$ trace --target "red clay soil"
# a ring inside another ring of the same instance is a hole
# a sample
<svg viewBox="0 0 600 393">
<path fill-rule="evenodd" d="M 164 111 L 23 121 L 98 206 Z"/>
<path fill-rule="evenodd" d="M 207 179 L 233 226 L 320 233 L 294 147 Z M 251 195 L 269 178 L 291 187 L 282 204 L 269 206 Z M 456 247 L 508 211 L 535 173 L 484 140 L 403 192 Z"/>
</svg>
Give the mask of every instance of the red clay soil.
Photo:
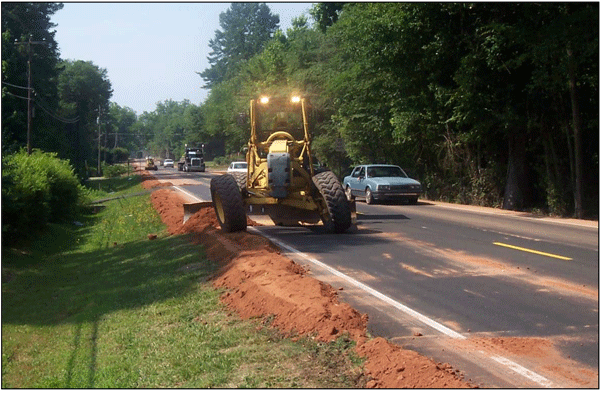
<svg viewBox="0 0 600 393">
<path fill-rule="evenodd" d="M 220 264 L 220 270 L 212 278 L 213 286 L 227 289 L 221 300 L 243 318 L 271 318 L 273 326 L 291 337 L 308 336 L 326 342 L 345 334 L 357 342 L 356 350 L 359 355 L 366 358 L 365 367 L 368 381 L 366 387 L 371 388 L 468 388 L 476 386 L 465 381 L 447 365 L 442 365 L 417 353 L 392 344 L 381 338 L 368 339 L 366 331 L 368 315 L 362 315 L 347 304 L 340 302 L 334 288 L 311 277 L 305 269 L 280 253 L 278 249 L 265 238 L 247 232 L 229 233 L 221 232 L 212 206 L 203 208 L 183 223 L 183 200 L 172 190 L 161 188 L 151 194 L 152 204 L 159 213 L 171 234 L 192 234 L 195 243 L 202 244 L 208 258 Z M 153 180 L 146 180 L 143 186 L 149 188 L 164 186 L 155 184 Z M 256 225 L 249 219 L 248 225 Z"/>
</svg>

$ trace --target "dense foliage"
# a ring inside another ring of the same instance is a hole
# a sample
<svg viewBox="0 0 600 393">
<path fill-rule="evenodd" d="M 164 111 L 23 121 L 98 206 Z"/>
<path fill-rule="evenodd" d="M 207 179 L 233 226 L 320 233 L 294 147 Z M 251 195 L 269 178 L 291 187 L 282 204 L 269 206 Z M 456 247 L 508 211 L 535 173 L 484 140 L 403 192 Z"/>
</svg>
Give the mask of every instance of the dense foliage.
<svg viewBox="0 0 600 393">
<path fill-rule="evenodd" d="M 55 32 L 50 29 L 56 26 L 50 22 L 51 15 L 64 7 L 59 3 L 36 3 L 2 2 L 1 8 L 2 36 L 2 152 L 15 152 L 27 144 L 27 64 L 31 53 L 31 84 L 33 91 L 35 116 L 31 119 L 33 131 L 31 137 L 33 146 L 46 150 L 61 151 L 68 142 L 60 132 L 60 123 L 46 113 L 56 112 L 58 101 L 56 80 L 59 72 L 57 66 L 60 61 L 57 43 L 54 38 Z M 29 40 L 35 43 L 29 45 Z"/>
<path fill-rule="evenodd" d="M 43 230 L 47 223 L 60 221 L 72 217 L 86 200 L 86 192 L 74 172 L 73 168 L 68 161 L 57 158 L 55 153 L 45 153 L 34 149 L 30 156 L 24 149 L 17 153 L 2 155 L 2 228 L 3 242 L 11 243 Z"/>
<path fill-rule="evenodd" d="M 276 32 L 261 52 L 242 65 L 238 73 L 219 83 L 213 83 L 209 98 L 203 105 L 207 130 L 224 140 L 223 152 L 230 153 L 240 151 L 249 130 L 236 122 L 236 113 L 244 112 L 249 98 L 265 92 L 300 90 L 311 98 L 316 125 L 314 146 L 320 159 L 341 172 L 352 164 L 375 162 L 401 164 L 423 182 L 430 198 L 516 209 L 540 208 L 554 214 L 597 215 L 598 205 L 598 5 L 593 3 L 442 3 L 333 3 L 316 5 L 311 12 L 317 26 L 310 28 L 305 18 L 298 18 L 286 33 Z M 341 138 L 346 152 L 336 150 Z"/>
</svg>

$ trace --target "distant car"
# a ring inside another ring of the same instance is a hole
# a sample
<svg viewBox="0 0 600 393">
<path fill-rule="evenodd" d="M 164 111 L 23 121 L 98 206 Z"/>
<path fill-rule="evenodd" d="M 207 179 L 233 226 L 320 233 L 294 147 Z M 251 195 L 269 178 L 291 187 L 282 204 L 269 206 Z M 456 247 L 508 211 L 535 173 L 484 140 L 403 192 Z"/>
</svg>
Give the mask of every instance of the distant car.
<svg viewBox="0 0 600 393">
<path fill-rule="evenodd" d="M 354 168 L 349 176 L 344 177 L 343 182 L 343 186 L 347 197 L 350 201 L 353 197 L 359 197 L 364 198 L 367 204 L 372 204 L 379 200 L 406 200 L 411 204 L 416 204 L 423 188 L 419 182 L 408 177 L 408 176 L 401 167 L 393 165 L 361 165 Z"/>
<path fill-rule="evenodd" d="M 174 161 L 171 159 L 165 159 L 163 163 L 164 168 L 165 167 L 169 167 L 173 168 L 174 166 Z"/>
<path fill-rule="evenodd" d="M 227 172 L 240 172 L 247 173 L 247 162 L 241 161 L 237 161 L 239 162 L 232 162 L 229 166 L 227 170 Z"/>
</svg>

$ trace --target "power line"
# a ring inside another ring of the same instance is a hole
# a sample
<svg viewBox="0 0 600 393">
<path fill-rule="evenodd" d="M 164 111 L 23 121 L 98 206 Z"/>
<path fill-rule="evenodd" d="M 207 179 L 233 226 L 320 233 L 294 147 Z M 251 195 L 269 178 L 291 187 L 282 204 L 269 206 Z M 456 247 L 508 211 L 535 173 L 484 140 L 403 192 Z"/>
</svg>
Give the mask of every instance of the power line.
<svg viewBox="0 0 600 393">
<path fill-rule="evenodd" d="M 28 87 L 20 86 L 8 83 L 3 81 L 2 83 L 9 86 L 22 89 L 27 90 L 28 90 Z"/>
<path fill-rule="evenodd" d="M 28 100 L 30 99 L 27 97 L 19 96 L 9 92 L 3 92 L 11 96 L 13 96 L 21 99 Z"/>
<path fill-rule="evenodd" d="M 33 102 L 51 117 L 63 123 L 68 124 L 73 124 L 78 122 L 79 121 L 79 117 L 72 119 L 66 119 L 52 113 L 41 105 L 36 101 Z"/>
<path fill-rule="evenodd" d="M 42 98 L 38 96 L 37 92 L 34 91 L 35 95 L 37 99 L 33 101 L 42 109 L 52 117 L 64 123 L 75 123 L 79 121 L 79 116 L 75 117 L 77 118 L 69 119 L 65 118 L 59 115 L 55 112 L 50 113 L 51 111 L 47 109 L 38 102 L 40 102 L 47 106 L 49 106 Z"/>
</svg>

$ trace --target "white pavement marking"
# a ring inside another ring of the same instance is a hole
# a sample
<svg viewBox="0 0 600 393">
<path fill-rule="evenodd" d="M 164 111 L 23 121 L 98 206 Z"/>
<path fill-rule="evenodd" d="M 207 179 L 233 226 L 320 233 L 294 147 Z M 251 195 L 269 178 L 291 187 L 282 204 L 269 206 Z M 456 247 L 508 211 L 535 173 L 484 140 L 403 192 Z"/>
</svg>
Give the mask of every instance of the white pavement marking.
<svg viewBox="0 0 600 393">
<path fill-rule="evenodd" d="M 299 256 L 324 269 L 335 275 L 360 288 L 375 297 L 403 312 L 410 315 L 425 324 L 452 338 L 463 339 L 467 338 L 463 335 L 454 331 L 439 323 L 398 302 L 368 286 L 325 264 L 316 259 L 312 258 L 289 245 L 277 239 L 266 234 L 262 231 L 254 227 L 249 227 L 250 230 L 259 232 L 263 236 L 290 252 Z"/>
<path fill-rule="evenodd" d="M 531 371 L 510 360 L 500 356 L 491 356 L 491 360 L 492 359 L 499 363 L 508 367 L 512 370 L 519 374 L 524 376 L 529 379 L 543 386 L 548 388 L 552 386 L 552 382 L 542 376 Z"/>
<path fill-rule="evenodd" d="M 465 336 L 453 330 L 398 302 L 366 285 L 329 266 L 314 258 L 313 258 L 278 239 L 268 235 L 255 227 L 248 227 L 248 230 L 258 233 L 289 252 L 302 258 L 322 268 L 356 286 L 393 307 L 413 317 L 434 329 L 452 338 L 462 339 L 466 339 Z M 491 359 L 507 367 L 513 371 L 538 384 L 545 387 L 549 387 L 552 385 L 551 381 L 536 373 L 522 366 L 503 357 L 497 356 L 490 356 Z"/>
<path fill-rule="evenodd" d="M 441 204 L 434 201 L 427 201 L 438 207 L 457 210 L 474 213 L 479 213 L 483 214 L 500 216 L 542 222 L 551 223 L 574 226 L 586 228 L 597 229 L 599 223 L 592 221 L 580 220 L 583 222 L 575 222 L 547 217 L 529 217 L 518 214 L 520 212 L 506 211 L 491 211 L 475 208 L 470 210 L 469 205 L 450 206 L 445 203 Z M 518 213 L 516 214 L 510 214 L 512 213 Z"/>
<path fill-rule="evenodd" d="M 174 186 L 172 187 L 192 198 L 195 199 L 200 202 L 205 202 L 205 201 L 199 198 L 193 194 L 178 186 Z"/>
</svg>

